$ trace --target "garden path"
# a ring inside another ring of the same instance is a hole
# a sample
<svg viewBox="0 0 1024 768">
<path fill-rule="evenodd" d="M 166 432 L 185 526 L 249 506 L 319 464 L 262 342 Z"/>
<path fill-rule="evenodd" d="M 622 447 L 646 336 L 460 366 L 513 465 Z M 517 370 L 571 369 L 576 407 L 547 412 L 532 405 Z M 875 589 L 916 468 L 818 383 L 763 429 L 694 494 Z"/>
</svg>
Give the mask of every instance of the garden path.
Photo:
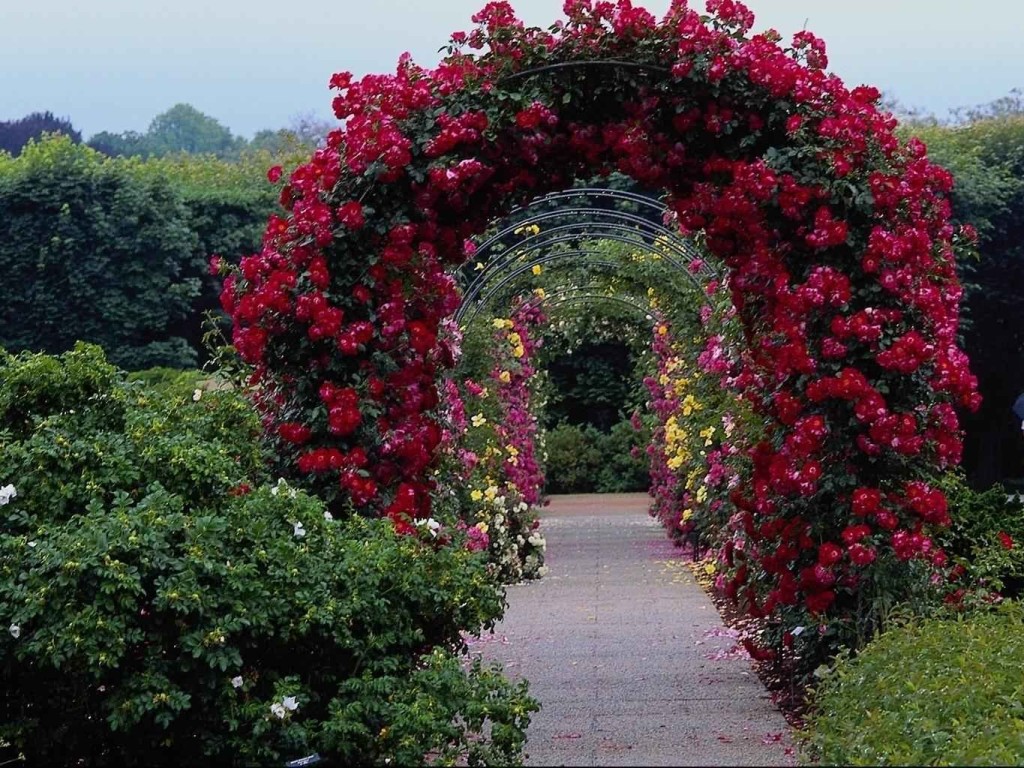
<svg viewBox="0 0 1024 768">
<path fill-rule="evenodd" d="M 533 716 L 528 734 L 527 765 L 786 765 L 795 763 L 787 724 L 757 677 L 747 654 L 723 625 L 716 610 L 658 524 L 646 514 L 648 498 L 641 494 L 555 496 L 542 514 L 549 573 L 540 581 L 509 587 L 509 609 L 494 633 L 471 645 L 486 658 L 503 662 L 510 677 L 526 677 L 543 710 Z"/>
</svg>

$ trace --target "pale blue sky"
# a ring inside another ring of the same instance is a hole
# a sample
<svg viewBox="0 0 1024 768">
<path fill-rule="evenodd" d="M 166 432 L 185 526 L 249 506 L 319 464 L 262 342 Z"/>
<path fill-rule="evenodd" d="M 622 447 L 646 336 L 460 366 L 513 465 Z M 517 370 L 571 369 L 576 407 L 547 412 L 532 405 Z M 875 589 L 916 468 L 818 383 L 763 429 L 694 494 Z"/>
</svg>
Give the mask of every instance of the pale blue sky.
<svg viewBox="0 0 1024 768">
<path fill-rule="evenodd" d="M 485 0 L 304 0 L 300 2 L 243 0 L 0 0 L 0 121 L 47 109 L 69 118 L 86 137 L 101 130 L 145 130 L 152 118 L 177 102 L 188 102 L 245 137 L 262 128 L 281 128 L 302 112 L 330 117 L 329 74 L 347 69 L 358 74 L 392 70 L 399 55 L 408 49 L 421 64 L 436 64 L 439 49 L 452 31 L 470 28 L 469 18 Z M 756 30 L 774 27 L 786 37 L 805 26 L 828 42 L 832 70 L 851 85 L 870 83 L 907 105 L 944 115 L 951 108 L 988 102 L 1024 85 L 1024 3 L 1020 0 L 804 0 L 748 0 L 757 17 Z M 562 0 L 514 0 L 513 4 L 527 23 L 546 26 L 561 16 Z M 669 0 L 638 2 L 661 16 Z"/>
</svg>

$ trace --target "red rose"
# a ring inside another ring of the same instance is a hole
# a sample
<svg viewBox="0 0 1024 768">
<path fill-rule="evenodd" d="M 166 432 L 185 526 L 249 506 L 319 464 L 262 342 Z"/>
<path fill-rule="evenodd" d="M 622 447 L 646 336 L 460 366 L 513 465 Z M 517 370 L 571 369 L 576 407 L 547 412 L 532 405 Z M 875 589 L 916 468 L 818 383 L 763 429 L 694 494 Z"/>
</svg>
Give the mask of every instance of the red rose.
<svg viewBox="0 0 1024 768">
<path fill-rule="evenodd" d="M 855 543 L 849 547 L 850 560 L 855 564 L 861 566 L 866 566 L 873 562 L 876 558 L 876 553 L 874 549 L 859 543 Z"/>
<path fill-rule="evenodd" d="M 277 183 L 281 177 L 283 171 L 281 165 L 275 165 L 268 169 L 267 174 L 267 178 L 270 183 Z"/>
<path fill-rule="evenodd" d="M 1013 548 L 1014 544 L 1012 537 L 1004 531 L 1001 531 L 997 534 L 999 539 L 1000 543 L 1005 549 L 1010 550 Z"/>
<path fill-rule="evenodd" d="M 818 552 L 818 560 L 821 565 L 830 566 L 838 562 L 842 557 L 843 553 L 842 549 L 839 545 L 832 542 L 826 542 L 819 547 Z"/>
<path fill-rule="evenodd" d="M 362 207 L 360 203 L 356 201 L 349 201 L 338 208 L 337 215 L 338 221 L 343 224 L 351 230 L 358 230 L 364 226 L 365 220 Z"/>
<path fill-rule="evenodd" d="M 808 610 L 812 614 L 820 614 L 826 611 L 835 599 L 835 593 L 829 589 L 825 591 L 808 595 L 805 599 L 805 604 Z"/>
</svg>

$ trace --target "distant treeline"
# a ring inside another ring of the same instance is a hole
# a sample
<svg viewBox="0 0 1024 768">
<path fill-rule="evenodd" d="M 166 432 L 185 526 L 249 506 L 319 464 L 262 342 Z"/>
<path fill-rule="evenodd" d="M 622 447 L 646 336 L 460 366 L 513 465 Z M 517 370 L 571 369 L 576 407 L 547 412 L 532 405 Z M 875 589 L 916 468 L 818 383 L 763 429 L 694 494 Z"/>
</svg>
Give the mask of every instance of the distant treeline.
<svg viewBox="0 0 1024 768">
<path fill-rule="evenodd" d="M 263 151 L 278 153 L 313 147 L 327 132 L 330 125 L 311 116 L 297 117 L 289 128 L 261 130 L 250 140 L 235 135 L 217 120 L 186 104 L 177 104 L 154 118 L 145 133 L 130 131 L 121 132 L 101 131 L 87 140 L 87 145 L 108 156 L 153 158 L 182 153 L 211 155 L 224 159 L 237 159 L 246 153 Z M 17 157 L 30 140 L 41 138 L 45 134 L 60 133 L 77 143 L 82 143 L 82 136 L 68 118 L 58 118 L 48 111 L 34 113 L 15 120 L 0 121 L 0 149 Z"/>
</svg>

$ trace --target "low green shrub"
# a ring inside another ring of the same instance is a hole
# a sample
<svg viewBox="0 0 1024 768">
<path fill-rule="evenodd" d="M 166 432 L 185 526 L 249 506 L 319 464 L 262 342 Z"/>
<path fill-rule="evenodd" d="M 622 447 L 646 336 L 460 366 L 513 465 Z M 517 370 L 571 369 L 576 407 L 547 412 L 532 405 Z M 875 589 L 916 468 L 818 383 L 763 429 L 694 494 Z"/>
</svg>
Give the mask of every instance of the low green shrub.
<svg viewBox="0 0 1024 768">
<path fill-rule="evenodd" d="M 1020 674 L 1024 664 L 1024 612 L 1018 604 L 1009 601 L 997 610 L 949 619 L 926 619 L 888 630 L 863 649 L 855 658 L 841 657 L 819 683 L 806 735 L 805 759 L 829 765 L 1018 765 L 1024 762 L 1024 698 Z"/>
<path fill-rule="evenodd" d="M 943 478 L 943 489 L 948 496 L 952 525 L 940 535 L 939 542 L 962 573 L 952 584 L 964 591 L 956 593 L 962 595 L 977 592 L 984 595 L 997 592 L 1006 597 L 1019 597 L 1024 591 L 1024 502 L 1001 485 L 997 484 L 983 491 L 972 490 L 959 474 L 950 474 Z"/>
<path fill-rule="evenodd" d="M 141 382 L 146 388 L 160 390 L 177 395 L 192 394 L 196 388 L 200 388 L 204 380 L 210 379 L 209 375 L 197 369 L 179 369 L 167 367 L 155 367 L 127 373 L 127 381 Z"/>
<path fill-rule="evenodd" d="M 602 434 L 598 444 L 603 454 L 603 463 L 597 476 L 596 489 L 597 493 L 610 493 L 646 491 L 650 485 L 649 461 L 645 450 L 649 435 L 640 435 L 627 419 L 614 425 L 608 433 Z"/>
<path fill-rule="evenodd" d="M 547 457 L 545 461 L 546 493 L 607 493 L 645 491 L 649 485 L 649 464 L 646 454 L 633 448 L 647 444 L 627 420 L 614 425 L 607 434 L 590 425 L 561 424 L 547 431 L 544 438 Z"/>
<path fill-rule="evenodd" d="M 236 390 L 175 396 L 126 381 L 93 346 L 81 345 L 59 358 L 0 355 L 0 409 L 19 417 L 0 432 L 0 742 L 13 745 L 0 762 L 21 752 L 31 764 L 276 764 L 317 751 L 344 764 L 390 761 L 402 765 L 468 760 L 472 765 L 518 762 L 530 713 L 536 709 L 523 684 L 512 685 L 495 671 L 464 662 L 465 635 L 491 628 L 504 609 L 504 594 L 489 574 L 484 556 L 470 551 L 454 529 L 399 537 L 388 520 L 332 520 L 320 500 L 267 477 L 257 441 L 258 420 Z"/>
</svg>

